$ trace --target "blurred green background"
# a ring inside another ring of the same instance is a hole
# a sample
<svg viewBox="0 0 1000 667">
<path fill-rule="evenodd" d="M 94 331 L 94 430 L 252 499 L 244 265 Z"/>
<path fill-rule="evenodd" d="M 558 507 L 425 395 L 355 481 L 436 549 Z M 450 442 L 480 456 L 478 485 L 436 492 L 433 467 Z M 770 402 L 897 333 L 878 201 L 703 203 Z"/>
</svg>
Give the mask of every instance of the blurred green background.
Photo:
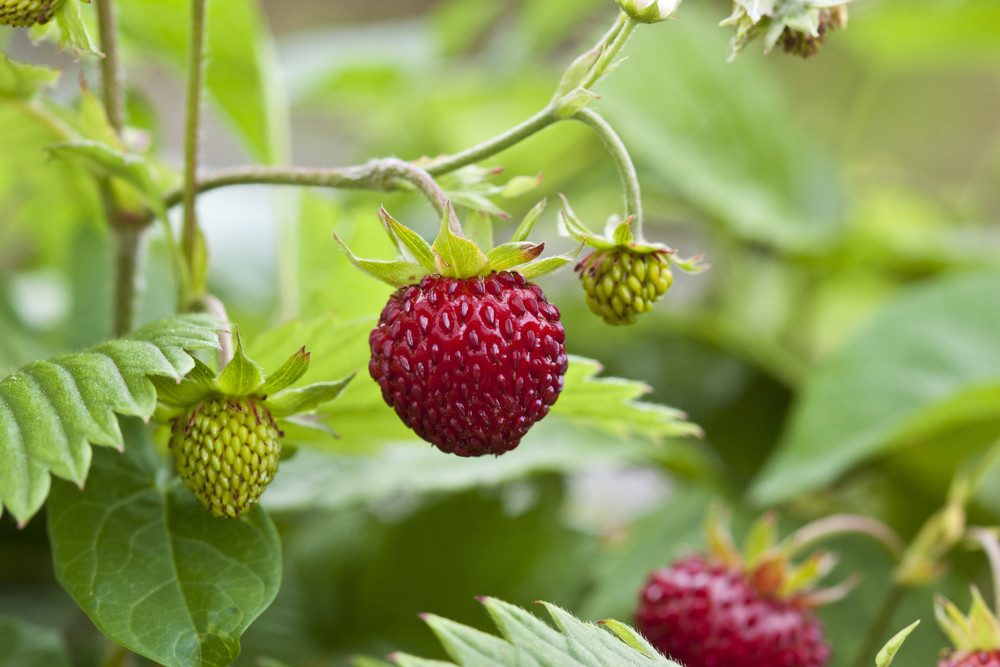
<svg viewBox="0 0 1000 667">
<path fill-rule="evenodd" d="M 278 600 L 249 630 L 239 664 L 327 665 L 395 650 L 440 655 L 416 613 L 426 611 L 487 627 L 473 595 L 494 595 L 522 605 L 545 598 L 589 619 L 630 617 L 638 586 L 649 570 L 700 544 L 699 522 L 709 497 L 734 503 L 741 523 L 765 506 L 782 506 L 789 527 L 836 510 L 880 516 L 907 537 L 941 504 L 956 465 L 973 460 L 1000 432 L 1000 8 L 994 0 L 860 0 L 851 4 L 849 29 L 832 33 L 818 56 L 806 62 L 753 46 L 727 64 L 727 1 L 690 0 L 674 21 L 638 29 L 621 67 L 597 86 L 593 106 L 615 126 L 632 152 L 642 184 L 649 237 L 713 264 L 706 274 L 678 276 L 668 297 L 631 329 L 609 328 L 589 313 L 572 270 L 545 277 L 541 285 L 563 312 L 569 352 L 600 360 L 606 373 L 651 385 L 649 400 L 681 409 L 706 432 L 702 443 L 662 441 L 639 432 L 617 436 L 577 419 L 556 417 L 541 424 L 515 453 L 494 461 L 460 462 L 422 449 L 378 402 L 364 373 L 365 331 L 390 290 L 350 270 L 331 238 L 334 229 L 363 254 L 390 255 L 375 214 L 379 205 L 429 237 L 436 225 L 432 209 L 414 196 L 294 191 L 258 186 L 213 191 L 198 204 L 210 248 L 212 286 L 260 357 L 282 358 L 306 340 L 323 372 L 362 370 L 333 425 L 343 437 L 291 459 L 264 500 L 283 529 L 286 574 Z M 499 133 L 543 107 L 566 63 L 593 43 L 616 16 L 612 0 L 445 1 L 349 3 L 228 0 L 212 3 L 209 119 L 203 152 L 205 168 L 262 162 L 334 167 L 390 154 L 408 159 L 454 152 Z M 91 175 L 43 155 L 47 128 L 13 100 L 1 101 L 0 156 L 0 370 L 107 337 L 110 251 Z M 543 196 L 550 202 L 533 235 L 557 253 L 573 246 L 555 234 L 559 192 L 593 228 L 621 209 L 619 178 L 599 141 L 582 124 L 560 123 L 486 162 L 510 176 L 544 174 L 538 190 L 504 204 L 515 222 L 497 226 L 500 238 Z M 168 161 L 179 165 L 185 2 L 123 2 L 131 119 Z M 51 577 L 42 521 L 18 531 L 7 516 L 0 519 L 0 611 L 61 629 L 74 665 L 100 664 L 110 650 Z M 844 558 L 834 577 L 862 568 L 866 578 L 853 596 L 823 611 L 838 665 L 851 665 L 863 632 L 884 597 L 890 561 L 880 550 L 852 537 L 834 543 Z M 63 67 L 55 99 L 73 105 L 80 72 L 96 88 L 96 68 L 5 30 L 10 56 Z M 934 656 L 945 640 L 933 627 L 929 590 L 909 594 L 890 625 L 925 621 L 906 646 L 907 656 Z M 173 289 L 162 241 L 153 235 L 142 307 L 143 320 L 173 312 Z M 969 578 L 986 583 L 982 557 L 958 553 L 952 571 L 936 586 L 965 607 Z M 1000 520 L 999 477 L 978 494 L 971 520 L 992 525 Z M 297 317 L 308 324 L 264 333 Z"/>
</svg>

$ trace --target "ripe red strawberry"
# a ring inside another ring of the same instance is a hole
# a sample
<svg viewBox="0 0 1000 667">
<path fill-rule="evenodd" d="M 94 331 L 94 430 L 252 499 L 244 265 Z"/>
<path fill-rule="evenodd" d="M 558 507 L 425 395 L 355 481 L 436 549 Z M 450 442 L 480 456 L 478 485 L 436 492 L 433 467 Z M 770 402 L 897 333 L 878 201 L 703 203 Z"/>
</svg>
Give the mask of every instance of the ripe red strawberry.
<svg viewBox="0 0 1000 667">
<path fill-rule="evenodd" d="M 972 651 L 960 651 L 955 650 L 946 652 L 938 663 L 938 667 L 1000 667 L 1000 650 L 996 650 L 986 651 L 982 650 Z"/>
<path fill-rule="evenodd" d="M 401 287 L 391 296 L 369 338 L 372 353 L 369 372 L 380 385 L 384 399 L 416 434 L 445 451 L 462 456 L 499 455 L 514 448 L 532 425 L 546 415 L 562 389 L 564 375 L 568 365 L 559 310 L 546 300 L 542 290 L 519 273 L 503 272 L 465 278 L 451 278 L 438 275 L 425 275 L 419 283 Z"/>
<path fill-rule="evenodd" d="M 765 665 L 781 665 L 789 667 L 821 667 L 827 664 L 831 653 L 819 621 L 809 610 L 790 602 L 762 595 L 743 572 L 699 555 L 684 557 L 669 567 L 653 572 L 642 589 L 636 614 L 637 627 L 658 650 L 689 667 L 759 667 Z"/>
</svg>

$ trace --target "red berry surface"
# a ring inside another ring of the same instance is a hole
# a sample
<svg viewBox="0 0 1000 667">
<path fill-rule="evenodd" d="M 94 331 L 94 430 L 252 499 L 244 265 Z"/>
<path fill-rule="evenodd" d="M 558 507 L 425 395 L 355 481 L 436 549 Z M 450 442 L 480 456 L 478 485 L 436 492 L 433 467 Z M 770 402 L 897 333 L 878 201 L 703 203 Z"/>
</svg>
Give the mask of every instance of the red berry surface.
<svg viewBox="0 0 1000 667">
<path fill-rule="evenodd" d="M 636 614 L 636 626 L 660 651 L 688 667 L 823 667 L 830 659 L 830 648 L 825 640 L 820 622 L 811 612 L 788 602 L 765 597 L 756 591 L 743 573 L 696 555 L 681 559 L 670 566 L 653 572 L 642 589 Z"/>
<path fill-rule="evenodd" d="M 516 273 L 504 272 L 463 279 L 426 275 L 418 285 L 403 286 L 391 296 L 369 338 L 372 354 L 368 371 L 380 386 L 385 400 L 418 435 L 446 452 L 464 456 L 497 455 L 515 448 L 532 425 L 546 415 L 562 389 L 567 363 L 564 332 L 558 308 L 548 302 L 540 288 Z"/>
<path fill-rule="evenodd" d="M 979 650 L 975 651 L 961 651 L 955 650 L 946 652 L 938 663 L 938 667 L 1000 667 L 1000 649 L 988 651 Z"/>
</svg>

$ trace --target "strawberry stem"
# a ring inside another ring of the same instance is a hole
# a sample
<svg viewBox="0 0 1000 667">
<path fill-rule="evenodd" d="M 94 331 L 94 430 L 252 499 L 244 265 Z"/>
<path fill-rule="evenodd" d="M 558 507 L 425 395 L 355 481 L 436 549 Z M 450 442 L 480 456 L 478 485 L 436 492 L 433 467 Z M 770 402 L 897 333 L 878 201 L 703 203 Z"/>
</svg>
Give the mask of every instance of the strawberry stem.
<svg viewBox="0 0 1000 667">
<path fill-rule="evenodd" d="M 1000 543 L 996 533 L 992 530 L 980 527 L 975 527 L 967 529 L 967 535 L 971 538 L 977 541 L 986 554 L 990 565 L 993 584 L 994 598 L 994 608 L 1000 604 Z"/>
<path fill-rule="evenodd" d="M 183 220 L 181 244 L 188 274 L 188 285 L 195 285 L 193 277 L 196 271 L 198 235 L 198 226 L 195 203 L 197 191 L 196 180 L 200 139 L 200 124 L 203 81 L 205 72 L 206 12 L 207 0 L 193 0 L 189 35 L 187 91 L 185 114 L 185 139 L 183 207 Z M 186 304 L 182 303 L 180 307 L 184 308 Z"/>
<path fill-rule="evenodd" d="M 618 171 L 621 180 L 624 196 L 624 218 L 635 217 L 631 229 L 636 242 L 642 243 L 644 239 L 642 232 L 643 215 L 642 211 L 640 186 L 636 170 L 627 149 L 621 139 L 608 122 L 597 113 L 587 108 L 583 108 L 576 112 L 572 118 L 583 123 L 592 129 L 599 137 L 611 156 Z"/>
<path fill-rule="evenodd" d="M 897 533 L 884 523 L 870 517 L 848 514 L 840 514 L 822 518 L 804 526 L 787 538 L 783 547 L 786 554 L 791 556 L 823 539 L 839 534 L 858 533 L 867 535 L 874 538 L 886 547 L 897 561 L 903 557 L 904 543 Z"/>
</svg>

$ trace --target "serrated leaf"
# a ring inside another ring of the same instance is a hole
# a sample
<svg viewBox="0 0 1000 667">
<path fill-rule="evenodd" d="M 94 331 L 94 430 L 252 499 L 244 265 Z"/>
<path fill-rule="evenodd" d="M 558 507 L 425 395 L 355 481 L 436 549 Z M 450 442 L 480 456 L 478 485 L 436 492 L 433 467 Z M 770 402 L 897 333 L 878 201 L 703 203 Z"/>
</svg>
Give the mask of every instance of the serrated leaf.
<svg viewBox="0 0 1000 667">
<path fill-rule="evenodd" d="M 429 271 L 433 271 L 435 267 L 434 262 L 434 255 L 429 244 L 418 234 L 397 221 L 382 207 L 379 212 L 379 216 L 390 231 L 412 254 L 415 260 Z"/>
<path fill-rule="evenodd" d="M 496 271 L 503 271 L 513 267 L 525 264 L 537 258 L 544 251 L 544 243 L 522 242 L 505 243 L 492 249 L 487 253 L 487 258 L 492 269 Z"/>
<path fill-rule="evenodd" d="M 495 636 L 432 614 L 428 614 L 422 618 L 430 627 L 449 656 L 462 665 L 476 664 L 485 667 L 503 667 L 510 664 L 531 665 L 538 664 L 528 653 Z"/>
<path fill-rule="evenodd" d="M 480 249 L 471 241 L 459 235 L 452 228 L 453 209 L 449 207 L 442 219 L 439 233 L 432 246 L 435 257 L 436 272 L 443 276 L 461 278 L 483 275 L 489 272 L 489 261 Z"/>
<path fill-rule="evenodd" d="M 149 376 L 156 375 L 179 379 L 195 366 L 187 350 L 217 347 L 219 322 L 204 315 L 187 315 L 150 324 L 122 338 L 104 343 L 87 352 L 60 356 L 31 364 L 0 381 L 0 500 L 22 525 L 39 509 L 48 494 L 50 473 L 82 485 L 92 458 L 90 444 L 121 448 L 123 444 L 113 413 L 148 419 L 156 410 L 156 391 Z"/>
<path fill-rule="evenodd" d="M 37 65 L 15 61 L 4 54 L 0 54 L 0 96 L 25 100 L 33 98 L 42 88 L 57 84 L 61 71 Z"/>
<path fill-rule="evenodd" d="M 238 328 L 234 328 L 233 336 L 235 344 L 234 356 L 221 372 L 215 382 L 215 386 L 220 392 L 229 396 L 246 396 L 257 393 L 264 385 L 264 375 L 260 366 L 245 354 Z"/>
<path fill-rule="evenodd" d="M 766 506 L 828 484 L 853 466 L 888 451 L 916 425 L 925 433 L 936 423 L 955 417 L 947 412 L 948 403 L 968 391 L 1000 387 L 1000 347 L 995 343 L 1000 337 L 1000 271 L 949 276 L 928 281 L 908 289 L 891 301 L 850 341 L 817 368 L 801 392 L 780 443 L 750 489 L 755 501 Z"/>
<path fill-rule="evenodd" d="M 432 272 L 419 264 L 400 260 L 373 260 L 359 258 L 353 254 L 343 241 L 334 233 L 334 238 L 341 247 L 344 253 L 355 267 L 370 276 L 380 281 L 396 287 L 417 283 L 423 277 Z"/>
<path fill-rule="evenodd" d="M 460 667 L 452 663 L 444 661 L 420 658 L 404 653 L 397 653 L 390 656 L 394 663 L 400 667 Z"/>
<path fill-rule="evenodd" d="M 897 633 L 879 650 L 875 659 L 876 667 L 889 667 L 904 642 L 914 629 L 919 625 L 920 621 L 918 620 Z"/>
<path fill-rule="evenodd" d="M 272 601 L 278 590 L 281 572 L 280 538 L 268 515 L 258 506 L 239 519 L 219 519 L 209 515 L 178 478 L 161 483 L 164 460 L 157 452 L 146 427 L 134 419 L 121 423 L 128 442 L 125 455 L 106 450 L 97 453 L 89 485 L 82 491 L 64 482 L 54 486 L 47 516 L 56 577 L 101 631 L 126 648 L 170 667 L 230 665 L 239 653 L 239 635 Z"/>
<path fill-rule="evenodd" d="M 165 405 L 173 407 L 187 407 L 199 402 L 213 392 L 214 388 L 215 374 L 211 368 L 198 359 L 194 358 L 194 367 L 179 382 L 174 379 L 154 376 L 152 380 L 157 392 L 158 400 Z"/>
<path fill-rule="evenodd" d="M 470 667 L 501 665 L 516 665 L 524 667 L 564 667 L 645 666 L 682 667 L 678 664 L 665 658 L 627 626 L 615 621 L 602 622 L 615 625 L 613 634 L 600 625 L 581 621 L 555 605 L 543 603 L 557 625 L 558 630 L 524 609 L 494 598 L 481 598 L 483 603 L 504 637 L 500 638 L 437 616 L 429 615 L 423 618 L 431 627 L 455 663 L 427 661 L 404 654 L 397 654 L 391 657 L 398 665 Z"/>
<path fill-rule="evenodd" d="M 300 379 L 308 371 L 311 354 L 303 346 L 288 359 L 284 364 L 271 374 L 267 375 L 265 383 L 261 389 L 261 394 L 270 395 L 287 388 Z"/>
<path fill-rule="evenodd" d="M 263 402 L 277 418 L 313 410 L 337 397 L 354 377 L 353 374 L 339 381 L 319 382 L 293 389 L 285 389 L 270 396 Z"/>
<path fill-rule="evenodd" d="M 701 435 L 701 428 L 687 421 L 683 412 L 657 404 L 640 403 L 637 399 L 650 392 L 650 387 L 644 383 L 618 378 L 600 378 L 595 376 L 602 370 L 601 364 L 595 360 L 571 355 L 562 393 L 552 409 L 552 414 L 590 424 L 617 435 L 640 434 L 655 439 Z"/>
<path fill-rule="evenodd" d="M 510 239 L 512 243 L 525 242 L 530 234 L 537 219 L 545 208 L 547 204 L 547 199 L 542 199 L 526 214 Z"/>
</svg>

